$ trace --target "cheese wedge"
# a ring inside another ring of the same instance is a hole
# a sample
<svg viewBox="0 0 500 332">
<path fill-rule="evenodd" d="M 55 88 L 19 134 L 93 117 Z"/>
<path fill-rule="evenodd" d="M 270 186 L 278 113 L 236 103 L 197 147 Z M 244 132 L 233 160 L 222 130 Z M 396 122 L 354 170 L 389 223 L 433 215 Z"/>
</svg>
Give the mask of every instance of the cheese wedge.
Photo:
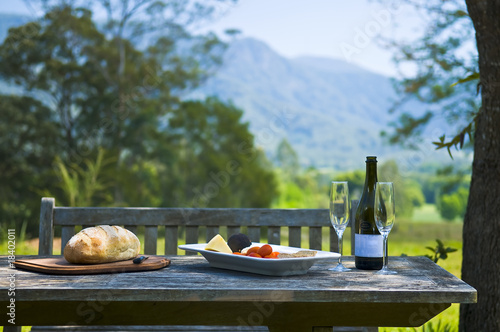
<svg viewBox="0 0 500 332">
<path fill-rule="evenodd" d="M 227 253 L 231 254 L 233 253 L 229 246 L 228 246 L 226 242 L 220 234 L 218 234 L 212 238 L 208 243 L 205 248 L 205 250 L 209 250 L 219 252 Z"/>
</svg>

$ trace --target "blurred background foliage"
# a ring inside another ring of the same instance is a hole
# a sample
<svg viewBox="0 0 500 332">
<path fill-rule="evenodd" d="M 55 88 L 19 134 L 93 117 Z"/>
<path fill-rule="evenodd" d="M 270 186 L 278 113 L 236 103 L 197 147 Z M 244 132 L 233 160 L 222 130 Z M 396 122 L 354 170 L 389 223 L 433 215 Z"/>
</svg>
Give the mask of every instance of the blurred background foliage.
<svg viewBox="0 0 500 332">
<path fill-rule="evenodd" d="M 298 154 L 286 139 L 279 144 L 274 155 L 267 155 L 256 145 L 248 123 L 242 120 L 243 110 L 212 97 L 199 101 L 186 100 L 184 96 L 205 81 L 219 67 L 226 44 L 214 34 L 193 35 L 187 31 L 189 26 L 216 14 L 219 1 L 193 2 L 192 7 L 181 1 L 139 1 L 135 7 L 123 7 L 128 2 L 41 1 L 47 13 L 41 19 L 11 29 L 0 48 L 0 77 L 18 88 L 21 94 L 0 96 L 0 183 L 0 218 L 3 230 L 22 225 L 30 238 L 38 236 L 38 216 L 41 196 L 55 196 L 57 205 L 76 206 L 129 206 L 326 208 L 330 180 L 349 180 L 351 199 L 359 199 L 364 183 L 364 168 L 341 173 L 331 169 L 301 168 Z M 427 204 L 436 204 L 443 218 L 453 220 L 464 214 L 471 171 L 427 164 L 402 174 L 394 160 L 379 162 L 379 180 L 396 182 L 397 214 L 410 218 L 415 208 Z M 96 24 L 89 3 L 101 5 L 107 14 L 104 24 Z"/>
<path fill-rule="evenodd" d="M 404 220 L 410 220 L 416 208 L 421 208 L 427 205 L 435 205 L 441 217 L 447 221 L 454 221 L 458 218 L 463 219 L 468 195 L 468 189 L 470 182 L 470 169 L 457 169 L 458 166 L 443 166 L 439 164 L 425 163 L 410 171 L 401 172 L 395 160 L 387 160 L 378 164 L 378 181 L 390 181 L 395 183 L 396 206 L 396 214 Z M 346 172 L 337 172 L 333 170 L 321 170 L 312 168 L 293 170 L 295 151 L 289 147 L 283 149 L 282 145 L 289 145 L 285 140 L 278 147 L 276 156 L 271 160 L 275 160 L 275 173 L 278 179 L 279 196 L 273 203 L 273 207 L 280 208 L 324 208 L 328 206 L 329 184 L 331 180 L 348 181 L 350 199 L 360 199 L 365 180 L 365 169 L 359 169 Z M 288 151 L 287 156 L 282 152 Z"/>
<path fill-rule="evenodd" d="M 97 25 L 90 9 L 90 2 L 82 2 L 89 7 L 79 7 L 79 1 L 42 1 L 47 13 L 40 19 L 11 29 L 0 48 L 0 77 L 20 89 L 20 95 L 3 95 L 0 99 L 2 116 L 0 142 L 1 220 L 4 229 L 26 223 L 29 236 L 38 236 L 38 214 L 41 196 L 55 196 L 58 205 L 79 206 L 171 206 L 213 207 L 269 207 L 277 194 L 275 176 L 267 158 L 254 144 L 254 138 L 242 118 L 242 110 L 211 97 L 203 101 L 186 101 L 183 96 L 201 83 L 217 68 L 226 45 L 214 34 L 191 35 L 186 28 L 201 18 L 208 19 L 215 9 L 214 2 L 192 3 L 173 1 L 155 1 L 125 2 L 94 1 L 93 5 L 101 5 L 108 15 L 106 23 Z"/>
</svg>

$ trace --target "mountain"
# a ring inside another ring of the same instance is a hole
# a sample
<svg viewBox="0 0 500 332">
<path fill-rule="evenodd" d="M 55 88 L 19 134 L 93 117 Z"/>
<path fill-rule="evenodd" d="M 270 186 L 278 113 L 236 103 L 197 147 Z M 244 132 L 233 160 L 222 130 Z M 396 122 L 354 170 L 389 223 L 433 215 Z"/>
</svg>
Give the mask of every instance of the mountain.
<svg viewBox="0 0 500 332">
<path fill-rule="evenodd" d="M 333 167 L 339 169 L 349 169 L 362 167 L 366 155 L 376 155 L 388 160 L 400 152 L 398 148 L 384 146 L 379 134 L 393 118 L 388 111 L 395 97 L 390 78 L 371 72 L 341 60 L 313 57 L 285 58 L 277 53 L 264 43 L 254 39 L 247 38 L 233 41 L 225 55 L 223 65 L 218 72 L 189 97 L 198 98 L 213 95 L 232 103 L 244 110 L 244 119 L 250 122 L 250 128 L 256 137 L 256 141 L 268 154 L 272 158 L 277 145 L 283 138 L 287 139 L 298 153 L 302 166 Z"/>
</svg>

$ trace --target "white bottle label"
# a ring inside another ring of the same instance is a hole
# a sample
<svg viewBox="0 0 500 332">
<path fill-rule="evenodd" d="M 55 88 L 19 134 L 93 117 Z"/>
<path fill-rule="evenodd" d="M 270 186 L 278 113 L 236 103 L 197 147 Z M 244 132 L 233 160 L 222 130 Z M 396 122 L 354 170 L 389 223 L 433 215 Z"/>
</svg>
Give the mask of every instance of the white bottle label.
<svg viewBox="0 0 500 332">
<path fill-rule="evenodd" d="M 364 257 L 383 257 L 383 235 L 361 234 L 355 234 L 355 256 Z"/>
</svg>

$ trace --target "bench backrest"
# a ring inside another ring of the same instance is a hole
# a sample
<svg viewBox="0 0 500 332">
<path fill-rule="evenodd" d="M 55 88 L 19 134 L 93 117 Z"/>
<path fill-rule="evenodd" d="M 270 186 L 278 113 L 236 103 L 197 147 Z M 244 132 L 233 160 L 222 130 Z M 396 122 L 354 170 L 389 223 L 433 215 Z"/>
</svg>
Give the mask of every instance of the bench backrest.
<svg viewBox="0 0 500 332">
<path fill-rule="evenodd" d="M 261 227 L 267 227 L 267 243 L 274 244 L 280 244 L 282 227 L 288 227 L 289 246 L 301 247 L 302 227 L 308 227 L 309 248 L 321 250 L 323 237 L 322 228 L 328 227 L 330 251 L 338 251 L 337 236 L 329 220 L 329 209 L 274 209 L 252 208 L 148 208 L 136 207 L 132 208 L 120 207 L 56 207 L 54 198 L 44 197 L 41 202 L 39 244 L 39 255 L 51 255 L 53 247 L 54 227 L 61 226 L 61 252 L 69 239 L 75 234 L 75 226 L 87 227 L 105 224 L 112 225 L 121 225 L 137 234 L 137 226 L 144 226 L 144 254 L 153 255 L 157 253 L 158 231 L 162 226 L 165 230 L 165 255 L 177 254 L 179 228 L 185 226 L 186 243 L 198 243 L 200 227 L 206 230 L 205 237 L 207 241 L 217 234 L 222 226 L 227 227 L 227 236 L 240 232 L 241 227 L 247 227 L 246 233 L 253 242 L 261 242 Z M 351 217 L 357 206 L 357 201 L 352 201 L 351 208 Z M 354 232 L 351 232 L 351 251 L 354 244 Z"/>
</svg>

